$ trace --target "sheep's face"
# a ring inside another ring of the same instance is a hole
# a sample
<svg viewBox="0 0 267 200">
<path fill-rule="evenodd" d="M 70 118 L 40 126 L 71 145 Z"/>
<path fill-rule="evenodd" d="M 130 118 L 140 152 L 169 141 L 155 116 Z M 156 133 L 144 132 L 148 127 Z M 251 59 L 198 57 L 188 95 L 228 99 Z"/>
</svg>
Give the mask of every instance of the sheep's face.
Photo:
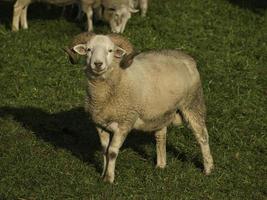
<svg viewBox="0 0 267 200">
<path fill-rule="evenodd" d="M 90 41 L 85 44 L 79 44 L 73 47 L 74 51 L 81 55 L 86 55 L 87 57 L 87 69 L 95 76 L 99 76 L 104 74 L 108 71 L 112 70 L 111 65 L 112 61 L 115 59 L 119 59 L 123 57 L 126 52 L 125 51 L 125 50 L 115 45 L 108 36 L 100 35 L 96 35 L 98 36 L 93 37 Z"/>
<path fill-rule="evenodd" d="M 108 20 L 110 25 L 112 33 L 123 33 L 125 28 L 128 21 L 131 17 L 131 13 L 138 12 L 138 10 L 130 8 L 125 6 L 122 6 L 118 8 L 111 8 L 104 11 L 104 15 L 107 20 L 107 22 Z"/>
</svg>

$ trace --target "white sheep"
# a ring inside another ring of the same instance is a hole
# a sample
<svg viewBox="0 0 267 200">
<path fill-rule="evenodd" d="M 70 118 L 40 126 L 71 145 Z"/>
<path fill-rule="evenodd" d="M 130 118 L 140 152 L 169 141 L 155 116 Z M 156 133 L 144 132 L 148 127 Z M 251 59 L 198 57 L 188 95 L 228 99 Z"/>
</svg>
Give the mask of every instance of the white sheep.
<svg viewBox="0 0 267 200">
<path fill-rule="evenodd" d="M 87 14 L 87 25 L 88 31 L 92 31 L 93 29 L 92 17 L 93 13 L 93 8 L 99 7 L 101 2 L 101 0 L 16 0 L 16 2 L 14 5 L 13 14 L 12 31 L 18 31 L 19 29 L 19 23 L 23 29 L 27 29 L 28 28 L 27 17 L 27 10 L 29 5 L 34 2 L 41 2 L 62 6 L 70 5 L 76 3 L 81 4 L 82 11 Z"/>
<path fill-rule="evenodd" d="M 87 86 L 86 109 L 97 128 L 103 150 L 104 163 L 102 175 L 105 181 L 112 183 L 114 179 L 115 164 L 120 148 L 129 132 L 133 129 L 155 133 L 157 157 L 157 167 L 162 168 L 166 167 L 166 137 L 167 127 L 171 124 L 177 125 L 181 124 L 182 120 L 188 123 L 194 134 L 200 146 L 203 157 L 205 174 L 210 174 L 214 166 L 208 140 L 208 134 L 205 123 L 205 117 L 206 113 L 200 77 L 194 59 L 178 50 L 166 50 L 143 52 L 136 56 L 132 56 L 133 47 L 127 40 L 121 36 L 115 35 L 96 35 L 87 33 L 83 33 L 75 38 L 73 43 L 67 51 L 74 62 L 76 58 L 75 53 L 87 56 L 87 62 L 85 71 L 87 78 Z"/>
<path fill-rule="evenodd" d="M 102 0 L 103 10 L 102 18 L 109 23 L 112 32 L 117 33 L 123 33 L 125 29 L 126 25 L 128 21 L 131 17 L 132 13 L 135 13 L 139 11 L 136 8 L 140 7 L 141 11 L 141 15 L 144 16 L 146 15 L 148 3 L 148 0 Z"/>
</svg>

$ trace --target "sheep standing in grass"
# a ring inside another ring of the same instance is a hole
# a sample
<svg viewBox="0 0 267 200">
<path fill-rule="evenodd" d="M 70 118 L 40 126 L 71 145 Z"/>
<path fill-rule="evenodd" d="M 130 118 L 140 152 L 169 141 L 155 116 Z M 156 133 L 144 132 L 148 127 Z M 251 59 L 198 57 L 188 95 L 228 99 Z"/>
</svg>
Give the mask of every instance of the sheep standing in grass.
<svg viewBox="0 0 267 200">
<path fill-rule="evenodd" d="M 87 86 L 86 109 L 97 128 L 103 150 L 104 161 L 103 174 L 104 181 L 113 182 L 114 178 L 115 164 L 120 148 L 129 132 L 133 129 L 151 132 L 155 132 L 157 157 L 157 167 L 162 168 L 166 167 L 166 138 L 167 126 L 171 124 L 178 125 L 182 122 L 182 119 L 189 124 L 200 146 L 204 162 L 204 171 L 206 175 L 210 174 L 213 167 L 213 160 L 210 150 L 208 139 L 208 134 L 205 123 L 205 118 L 206 112 L 200 78 L 195 61 L 189 56 L 177 50 L 165 50 L 145 52 L 136 56 L 132 56 L 132 46 L 126 39 L 121 36 L 115 35 L 97 35 L 85 33 L 75 38 L 71 49 L 67 49 L 71 58 L 76 53 L 87 56 L 87 63 L 85 71 L 87 78 Z"/>
<path fill-rule="evenodd" d="M 148 3 L 148 0 L 102 0 L 103 10 L 102 18 L 109 23 L 112 32 L 117 33 L 123 33 L 125 29 L 126 25 L 128 21 L 131 17 L 132 13 L 135 13 L 139 11 L 136 8 L 140 7 L 141 11 L 141 15 L 144 16 L 146 15 Z"/>
<path fill-rule="evenodd" d="M 27 10 L 29 5 L 34 2 L 41 2 L 62 6 L 70 5 L 76 3 L 81 4 L 82 11 L 87 14 L 87 25 L 88 31 L 92 31 L 93 29 L 92 17 L 93 13 L 93 8 L 98 7 L 100 6 L 101 0 L 16 0 L 16 3 L 14 4 L 13 17 L 12 27 L 12 31 L 18 31 L 19 29 L 19 23 L 23 29 L 27 29 L 28 28 L 27 17 Z"/>
</svg>

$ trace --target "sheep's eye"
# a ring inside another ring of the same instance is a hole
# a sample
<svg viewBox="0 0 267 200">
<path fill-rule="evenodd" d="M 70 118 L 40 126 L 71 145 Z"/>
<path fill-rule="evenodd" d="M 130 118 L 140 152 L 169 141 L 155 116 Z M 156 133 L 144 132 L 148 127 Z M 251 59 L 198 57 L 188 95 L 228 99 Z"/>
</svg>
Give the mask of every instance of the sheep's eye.
<svg viewBox="0 0 267 200">
<path fill-rule="evenodd" d="M 114 50 L 111 49 L 109 49 L 108 52 L 110 53 Z"/>
<path fill-rule="evenodd" d="M 88 48 L 87 51 L 90 52 L 91 52 L 91 48 Z"/>
</svg>

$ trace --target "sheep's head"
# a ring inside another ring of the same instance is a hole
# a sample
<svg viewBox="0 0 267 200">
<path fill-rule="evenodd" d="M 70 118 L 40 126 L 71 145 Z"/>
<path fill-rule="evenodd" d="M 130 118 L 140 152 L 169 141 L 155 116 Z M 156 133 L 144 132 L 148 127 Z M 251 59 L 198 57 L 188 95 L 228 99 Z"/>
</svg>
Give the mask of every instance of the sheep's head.
<svg viewBox="0 0 267 200">
<path fill-rule="evenodd" d="M 84 44 L 88 42 L 86 41 L 89 41 L 94 35 L 95 37 L 95 34 L 90 32 L 84 32 L 79 34 L 74 37 L 71 43 L 68 47 L 64 47 L 63 50 L 67 53 L 69 57 L 69 61 L 73 64 L 77 64 L 78 62 L 78 57 L 77 53 L 73 50 L 73 47 L 77 45 L 78 44 Z"/>
<path fill-rule="evenodd" d="M 99 76 L 104 74 L 109 71 L 111 71 L 114 66 L 124 68 L 128 67 L 131 63 L 133 52 L 133 47 L 129 41 L 125 38 L 121 36 L 116 34 L 104 35 L 95 35 L 91 34 L 91 36 L 86 38 L 86 40 L 79 40 L 75 39 L 76 43 L 67 51 L 71 58 L 77 54 L 82 55 L 87 57 L 86 64 L 87 68 L 91 74 L 95 76 Z M 115 65 L 111 64 L 115 62 Z"/>
<path fill-rule="evenodd" d="M 112 32 L 115 33 L 123 33 L 125 28 L 128 21 L 131 17 L 131 14 L 134 13 L 138 12 L 138 10 L 131 7 L 132 6 L 121 5 L 119 6 L 118 6 L 106 8 L 105 7 L 103 15 L 105 20 L 108 21 Z"/>
</svg>

